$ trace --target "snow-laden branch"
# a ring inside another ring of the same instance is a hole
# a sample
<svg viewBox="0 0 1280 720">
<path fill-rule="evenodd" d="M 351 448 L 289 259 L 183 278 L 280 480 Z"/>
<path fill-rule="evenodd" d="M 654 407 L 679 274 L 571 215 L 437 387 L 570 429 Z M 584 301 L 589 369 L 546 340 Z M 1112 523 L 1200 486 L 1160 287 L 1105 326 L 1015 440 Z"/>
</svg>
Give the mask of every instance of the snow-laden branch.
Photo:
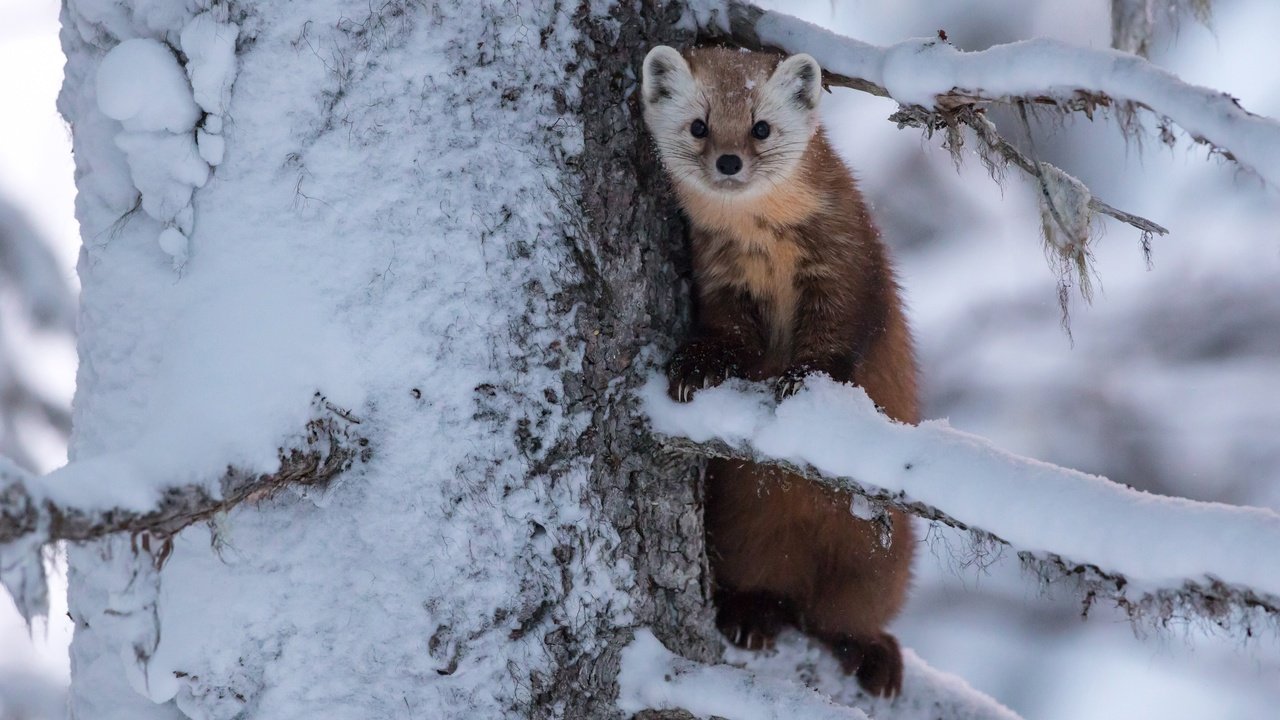
<svg viewBox="0 0 1280 720">
<path fill-rule="evenodd" d="M 647 629 L 641 629 L 622 653 L 619 681 L 618 707 L 624 712 L 633 714 L 646 710 L 685 710 L 698 717 L 721 717 L 736 720 L 777 720 L 781 718 L 800 720 L 868 720 L 868 716 L 860 710 L 835 704 L 818 693 L 790 681 L 757 676 L 747 671 L 727 665 L 706 665 L 688 660 L 672 653 Z"/>
<path fill-rule="evenodd" d="M 733 458 L 777 466 L 851 493 L 880 515 L 887 506 L 973 533 L 979 540 L 1011 547 L 1022 561 L 1050 582 L 1071 578 L 1085 594 L 1086 607 L 1097 599 L 1113 599 L 1134 621 L 1205 617 L 1227 629 L 1250 631 L 1255 620 L 1280 618 L 1280 557 L 1258 549 L 1280 546 L 1280 515 L 1269 510 L 1151 495 L 1099 477 L 1002 452 L 985 440 L 950 428 L 943 420 L 914 426 L 899 424 L 882 416 L 862 390 L 814 375 L 798 395 L 776 405 L 771 392 L 739 382 L 701 391 L 690 404 L 679 405 L 666 398 L 663 380 L 654 378 L 642 389 L 642 399 L 654 429 L 671 448 L 707 456 Z"/>
<path fill-rule="evenodd" d="M 701 25 L 705 32 L 724 35 L 745 46 L 811 54 L 822 65 L 830 84 L 844 85 L 889 98 L 907 107 L 919 107 L 940 113 L 971 104 L 1029 102 L 1089 113 L 1099 107 L 1129 104 L 1149 111 L 1182 127 L 1194 138 L 1253 171 L 1272 184 L 1280 183 L 1280 122 L 1248 112 L 1231 96 L 1209 88 L 1193 85 L 1135 55 L 1110 49 L 1079 48 L 1055 40 L 1039 39 L 997 45 L 979 52 L 962 52 L 940 38 L 912 39 L 885 48 L 845 37 L 785 14 L 764 10 L 736 0 L 728 0 L 703 13 Z"/>
<path fill-rule="evenodd" d="M 307 424 L 299 443 L 279 450 L 279 468 L 272 473 L 251 473 L 230 466 L 216 482 L 169 487 L 142 504 L 131 488 L 100 487 L 98 494 L 82 505 L 70 503 L 61 492 L 57 501 L 50 497 L 50 483 L 92 483 L 93 477 L 76 477 L 81 471 L 91 473 L 102 464 L 69 465 L 47 478 L 39 478 L 0 458 L 0 583 L 8 589 L 26 619 L 44 613 L 47 601 L 40 551 L 46 544 L 61 540 L 84 541 L 119 532 L 131 532 L 141 550 L 149 553 L 161 564 L 171 548 L 170 538 L 185 527 L 223 513 L 246 501 L 260 501 L 289 486 L 323 487 L 354 462 L 369 459 L 368 441 L 357 433 L 358 419 L 318 397 L 316 417 Z"/>
<path fill-rule="evenodd" d="M 1019 720 L 1017 715 L 991 698 L 969 687 L 963 680 L 931 668 L 909 649 L 904 650 L 905 673 L 903 694 L 891 701 L 866 697 L 823 648 L 797 633 L 783 633 L 775 650 L 767 653 L 736 650 L 730 652 L 729 664 L 705 665 L 672 654 L 648 629 L 641 629 L 622 652 L 618 707 L 629 715 L 646 710 L 684 710 L 698 717 L 721 717 L 733 720 L 771 720 L 860 719 L 870 717 L 892 717 L 898 720 Z"/>
</svg>

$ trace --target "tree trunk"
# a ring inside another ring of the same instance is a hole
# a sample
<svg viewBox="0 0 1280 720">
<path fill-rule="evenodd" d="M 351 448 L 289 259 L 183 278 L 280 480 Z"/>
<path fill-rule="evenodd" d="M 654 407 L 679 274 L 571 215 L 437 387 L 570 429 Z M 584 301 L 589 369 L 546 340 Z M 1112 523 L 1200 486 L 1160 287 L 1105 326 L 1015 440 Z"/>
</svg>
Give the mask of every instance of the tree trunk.
<svg viewBox="0 0 1280 720">
<path fill-rule="evenodd" d="M 631 394 L 688 321 L 687 261 L 680 220 L 643 130 L 636 95 L 639 61 L 653 43 L 678 41 L 683 3 L 624 2 L 600 16 L 588 2 L 216 2 L 206 14 L 143 0 L 68 0 L 63 13 L 67 76 L 59 106 L 73 127 L 83 239 L 80 359 L 71 458 L 81 463 L 125 455 L 131 463 L 104 464 L 103 484 L 163 471 L 173 483 L 218 477 L 228 465 L 264 473 L 302 425 L 315 391 L 358 417 L 372 454 L 322 492 L 283 492 L 182 531 L 162 556 L 120 536 L 70 547 L 70 607 L 74 620 L 72 714 L 78 718 L 613 717 L 619 650 L 642 625 L 687 658 L 714 659 L 720 647 L 710 623 L 696 465 L 661 452 L 639 422 Z M 113 105 L 135 79 L 154 103 L 164 60 L 100 77 L 104 54 L 134 37 L 157 42 L 186 73 L 198 111 L 196 124 L 147 123 L 148 112 Z M 202 157 L 164 163 L 174 144 Z M 217 50 L 235 37 L 233 72 Z"/>
</svg>

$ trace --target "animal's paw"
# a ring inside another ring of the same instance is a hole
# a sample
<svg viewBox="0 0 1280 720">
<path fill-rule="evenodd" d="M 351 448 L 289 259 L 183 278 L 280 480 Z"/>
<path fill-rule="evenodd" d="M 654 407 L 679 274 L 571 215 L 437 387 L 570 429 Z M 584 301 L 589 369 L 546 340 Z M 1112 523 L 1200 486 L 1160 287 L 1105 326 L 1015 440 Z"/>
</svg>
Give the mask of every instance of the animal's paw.
<svg viewBox="0 0 1280 720">
<path fill-rule="evenodd" d="M 776 636 L 784 626 L 793 622 L 794 612 L 789 601 L 769 593 L 722 590 L 716 593 L 717 616 L 716 621 L 717 627 L 732 644 L 745 649 L 754 650 L 772 649 Z"/>
<path fill-rule="evenodd" d="M 779 402 L 797 393 L 804 385 L 805 378 L 813 371 L 807 366 L 793 366 L 785 371 L 775 382 L 774 387 L 775 399 Z"/>
<path fill-rule="evenodd" d="M 893 697 L 901 692 L 903 677 L 903 662 L 900 647 L 895 637 L 888 633 L 881 633 L 877 636 L 861 637 L 838 635 L 826 640 L 846 673 L 855 675 L 864 691 L 877 697 Z"/>
<path fill-rule="evenodd" d="M 718 385 L 737 373 L 736 363 L 731 359 L 729 350 L 722 345 L 708 341 L 694 341 L 686 345 L 674 354 L 667 367 L 667 373 L 669 382 L 668 395 L 677 402 L 689 402 L 698 390 Z"/>
</svg>

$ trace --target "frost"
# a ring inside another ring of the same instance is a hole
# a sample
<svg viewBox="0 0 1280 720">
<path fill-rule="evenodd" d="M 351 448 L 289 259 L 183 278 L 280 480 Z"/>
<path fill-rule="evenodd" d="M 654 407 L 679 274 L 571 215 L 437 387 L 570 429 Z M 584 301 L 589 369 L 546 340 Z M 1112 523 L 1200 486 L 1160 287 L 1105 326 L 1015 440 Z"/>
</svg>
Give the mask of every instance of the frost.
<svg viewBox="0 0 1280 720">
<path fill-rule="evenodd" d="M 200 114 L 182 69 L 172 51 L 161 43 L 151 39 L 139 38 L 121 42 L 104 57 L 97 74 L 96 84 L 99 107 L 104 114 L 121 122 L 128 131 L 167 131 L 173 133 L 183 133 L 193 128 Z"/>
</svg>

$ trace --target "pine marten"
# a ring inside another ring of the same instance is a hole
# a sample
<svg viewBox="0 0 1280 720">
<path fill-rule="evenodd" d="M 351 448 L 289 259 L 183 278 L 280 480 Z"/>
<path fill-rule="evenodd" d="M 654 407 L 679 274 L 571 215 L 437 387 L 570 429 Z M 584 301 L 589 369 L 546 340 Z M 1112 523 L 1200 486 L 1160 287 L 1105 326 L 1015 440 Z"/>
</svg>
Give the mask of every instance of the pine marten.
<svg viewBox="0 0 1280 720">
<path fill-rule="evenodd" d="M 919 422 L 914 351 L 888 254 L 850 172 L 830 146 L 818 119 L 822 69 L 810 55 L 780 56 L 718 48 L 695 48 L 683 54 L 663 45 L 650 50 L 643 64 L 642 100 L 645 120 L 690 224 L 696 299 L 694 336 L 675 353 L 668 366 L 669 394 L 677 401 L 688 401 L 697 390 L 733 377 L 772 382 L 780 398 L 797 391 L 807 374 L 818 372 L 859 385 L 888 416 L 905 423 Z M 706 527 L 719 629 L 736 645 L 752 649 L 768 648 L 783 625 L 792 624 L 824 642 L 869 694 L 897 695 L 902 683 L 902 657 L 896 639 L 884 629 L 905 602 L 915 544 L 909 518 L 893 511 L 891 541 L 884 548 L 873 524 L 851 515 L 851 498 L 795 475 L 739 461 L 713 459 L 707 467 Z"/>
</svg>

